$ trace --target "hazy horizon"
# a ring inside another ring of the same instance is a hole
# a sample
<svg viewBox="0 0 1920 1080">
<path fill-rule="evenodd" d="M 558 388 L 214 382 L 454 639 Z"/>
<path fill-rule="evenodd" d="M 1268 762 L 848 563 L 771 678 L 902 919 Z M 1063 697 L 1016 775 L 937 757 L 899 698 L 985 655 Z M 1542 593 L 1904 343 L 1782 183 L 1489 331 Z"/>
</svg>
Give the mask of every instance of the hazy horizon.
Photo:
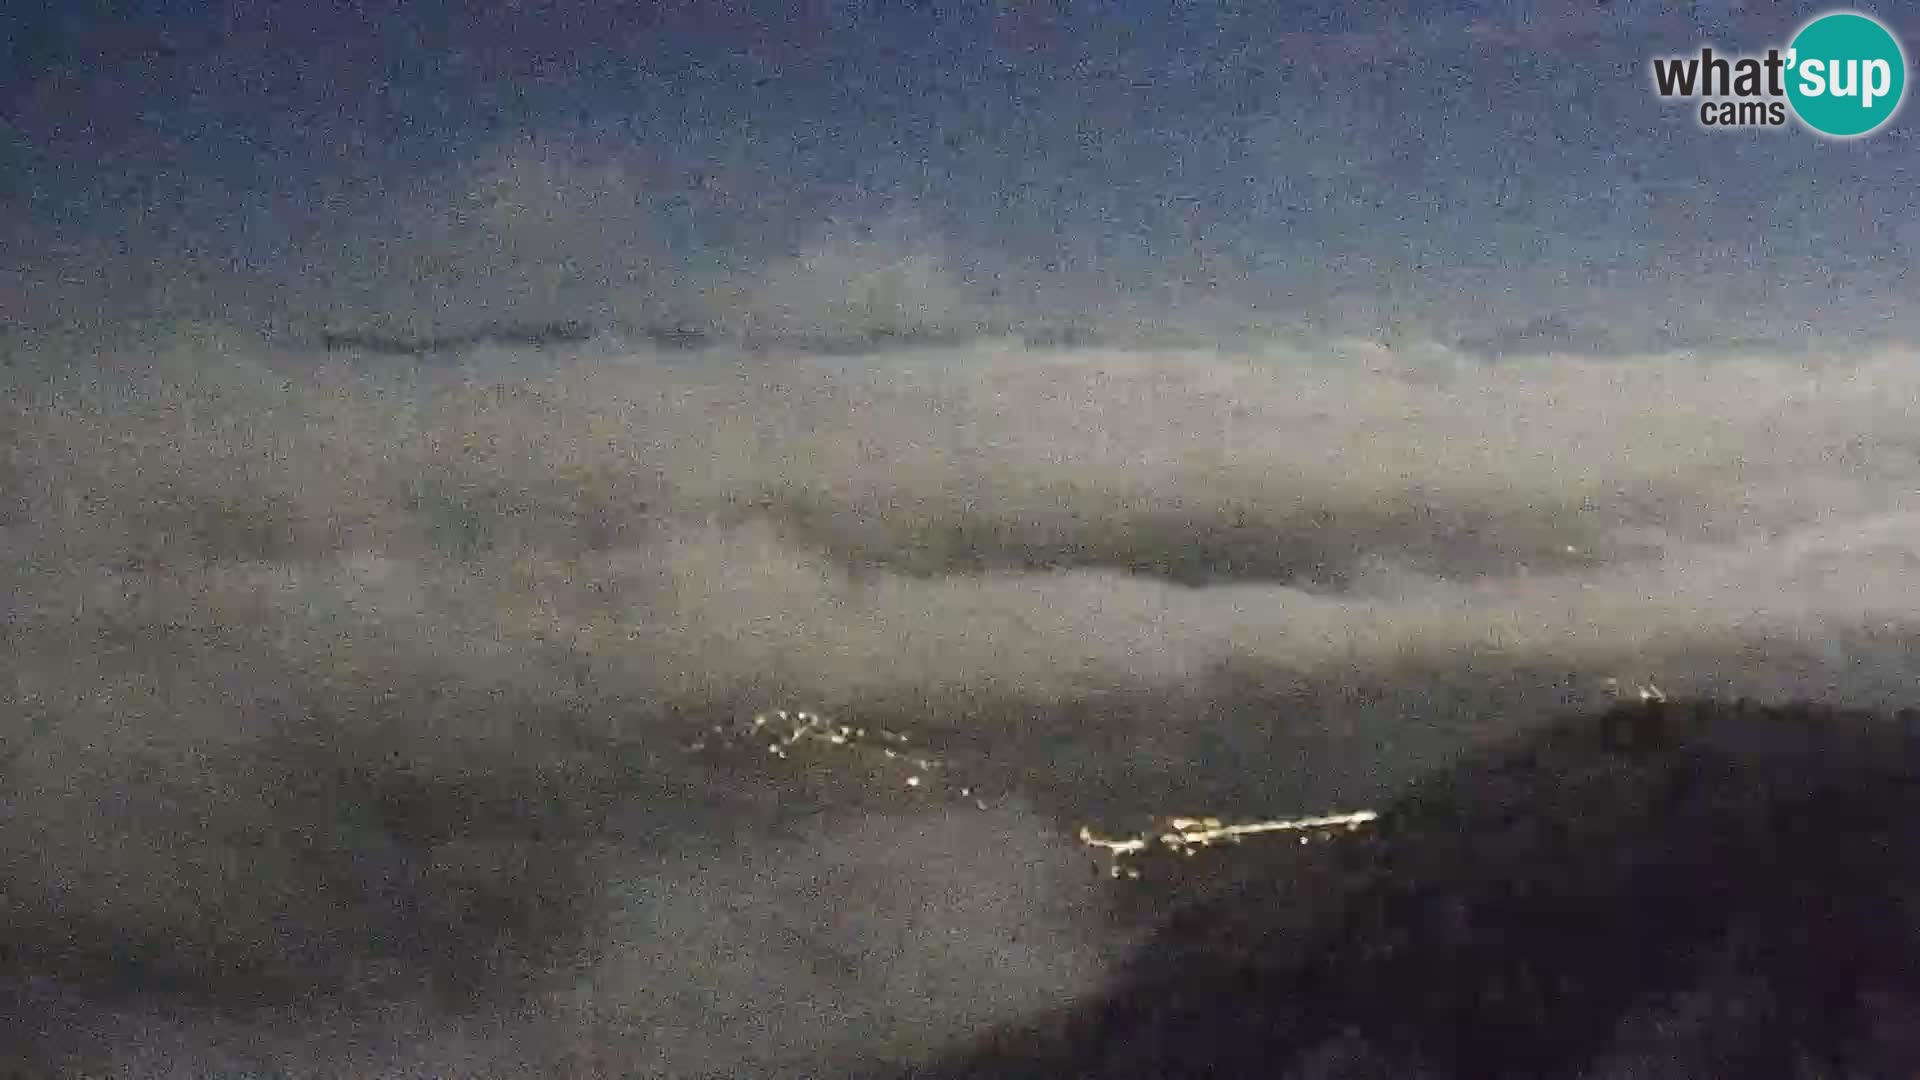
<svg viewBox="0 0 1920 1080">
<path fill-rule="evenodd" d="M 1648 91 L 1645 58 L 1709 41 L 1772 45 L 1812 8 L 1762 18 L 1738 7 L 1542 4 L 1327 4 L 1295 12 L 1103 3 L 1044 18 L 1021 6 L 741 5 L 723 18 L 668 4 L 631 23 L 612 5 L 382 8 L 356 17 L 292 4 L 17 18 L 0 118 L 0 298 L 6 632 L 0 748 L 11 786 L 0 841 L 12 1038 L 27 1066 L 132 1075 L 593 1075 L 593 1057 L 658 1076 L 839 1074 L 925 1056 L 1098 987 L 1130 943 L 1071 828 L 1110 813 L 1294 814 L 1369 806 L 1472 746 L 1605 698 L 1609 678 L 1690 694 L 1902 708 L 1920 697 L 1920 335 L 1907 277 L 1917 249 L 1911 111 L 1865 141 L 1706 131 Z M 784 706 L 888 723 L 993 775 L 1005 799 L 980 814 L 836 775 L 702 765 L 680 747 L 704 729 Z M 591 328 L 584 342 L 462 342 L 418 356 L 325 345 L 329 330 L 416 340 L 557 321 Z M 703 330 L 702 348 L 664 348 L 647 327 Z"/>
</svg>

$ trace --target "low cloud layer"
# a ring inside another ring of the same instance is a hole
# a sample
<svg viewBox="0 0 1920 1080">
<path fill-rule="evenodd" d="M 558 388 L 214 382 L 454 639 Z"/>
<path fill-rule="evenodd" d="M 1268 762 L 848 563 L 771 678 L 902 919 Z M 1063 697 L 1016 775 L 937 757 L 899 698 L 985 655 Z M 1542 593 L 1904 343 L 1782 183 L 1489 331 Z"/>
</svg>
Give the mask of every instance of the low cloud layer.
<svg viewBox="0 0 1920 1080">
<path fill-rule="evenodd" d="M 240 335 L 204 332 L 100 356 L 8 368 L 1 547 L 5 548 L 8 815 L 0 834 L 8 938 L 32 1052 L 150 1074 L 242 1068 L 228 1043 L 264 1031 L 284 1068 L 334 1052 L 235 1001 L 308 1002 L 371 1032 L 367 1072 L 399 1075 L 426 1052 L 530 1072 L 602 1052 L 672 1074 L 791 1075 L 804 1064 L 919 1055 L 989 1019 L 1043 1007 L 1095 982 L 1116 941 L 1060 827 L 1079 814 L 1160 812 L 1163 796 L 1279 814 L 1368 801 L 1482 737 L 1603 694 L 1608 677 L 1729 695 L 1911 705 L 1920 582 L 1920 376 L 1913 354 L 1467 359 L 1438 346 L 1335 342 L 1234 352 L 1038 349 L 1003 342 L 839 357 L 771 352 L 658 353 L 612 340 L 543 353 L 477 348 L 446 364 L 286 350 Z M 882 718 L 1020 785 L 1029 803 L 959 820 L 932 808 L 804 824 L 780 783 L 695 768 L 677 749 L 699 727 L 787 703 Z"/>
</svg>

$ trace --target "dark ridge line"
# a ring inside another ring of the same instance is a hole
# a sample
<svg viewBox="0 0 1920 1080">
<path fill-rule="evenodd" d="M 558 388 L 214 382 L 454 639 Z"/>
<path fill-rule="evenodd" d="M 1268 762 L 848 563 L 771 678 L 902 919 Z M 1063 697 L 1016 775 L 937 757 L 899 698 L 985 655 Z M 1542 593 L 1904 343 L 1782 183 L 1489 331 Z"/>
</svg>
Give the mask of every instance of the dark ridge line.
<svg viewBox="0 0 1920 1080">
<path fill-rule="evenodd" d="M 1381 810 L 1377 827 L 1308 848 L 1263 850 L 1164 894 L 1163 920 L 1105 992 L 998 1030 L 909 1076 L 934 1078 L 1287 1076 L 1583 1076 L 1622 1052 L 1685 1065 L 1675 1075 L 1789 1076 L 1803 1057 L 1840 1075 L 1912 1075 L 1920 1062 L 1920 1038 L 1874 1026 L 1882 996 L 1902 1015 L 1920 1008 L 1920 932 L 1909 912 L 1920 899 L 1920 709 L 1886 713 L 1800 702 L 1779 706 L 1704 700 L 1633 703 L 1562 719 L 1495 745 L 1433 775 Z M 1703 992 L 1715 1003 L 1703 1028 L 1683 1034 L 1621 1026 L 1645 1015 L 1654 1028 Z"/>
<path fill-rule="evenodd" d="M 916 326 L 867 328 L 840 333 L 749 330 L 739 332 L 675 325 L 620 325 L 617 330 L 628 337 L 638 337 L 665 348 L 692 350 L 711 347 L 732 346 L 757 354 L 777 350 L 828 356 L 853 356 L 886 350 L 951 348 L 979 341 L 1011 337 L 1032 348 L 1071 348 L 1114 344 L 1117 339 L 1077 326 L 1046 326 L 1024 329 L 1000 323 L 960 327 Z"/>
<path fill-rule="evenodd" d="M 457 333 L 413 336 L 366 331 L 323 331 L 319 336 L 321 347 L 328 351 L 360 351 L 381 355 L 421 356 L 487 345 L 512 346 L 546 346 L 583 343 L 593 339 L 597 332 L 592 325 L 574 320 L 537 323 L 496 323 Z"/>
<path fill-rule="evenodd" d="M 671 351 L 695 351 L 718 347 L 733 347 L 760 354 L 776 350 L 828 356 L 851 356 L 892 349 L 952 348 L 976 341 L 1012 336 L 1031 348 L 1073 348 L 1116 344 L 1119 339 L 1078 326 L 1048 326 L 1023 330 L 1010 327 L 985 326 L 962 328 L 918 327 L 878 327 L 844 333 L 727 332 L 710 327 L 672 323 L 644 324 L 613 323 L 604 328 L 580 319 L 545 322 L 496 322 L 457 332 L 417 335 L 366 330 L 326 330 L 318 334 L 318 343 L 325 351 L 358 351 L 378 355 L 419 357 L 488 345 L 536 347 L 585 343 L 606 332 Z"/>
</svg>

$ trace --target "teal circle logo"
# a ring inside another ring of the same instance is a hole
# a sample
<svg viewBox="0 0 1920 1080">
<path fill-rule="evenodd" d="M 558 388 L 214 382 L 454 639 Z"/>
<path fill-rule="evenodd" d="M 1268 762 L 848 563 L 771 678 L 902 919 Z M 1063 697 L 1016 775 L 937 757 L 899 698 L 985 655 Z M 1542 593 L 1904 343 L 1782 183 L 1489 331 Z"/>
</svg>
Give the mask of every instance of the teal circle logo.
<svg viewBox="0 0 1920 1080">
<path fill-rule="evenodd" d="M 1812 130 L 1836 138 L 1851 138 L 1872 133 L 1890 120 L 1903 100 L 1906 78 L 1906 62 L 1900 44 L 1886 28 L 1870 17 L 1852 12 L 1824 15 L 1805 26 L 1793 40 L 1789 48 L 1787 97 L 1796 115 Z"/>
</svg>

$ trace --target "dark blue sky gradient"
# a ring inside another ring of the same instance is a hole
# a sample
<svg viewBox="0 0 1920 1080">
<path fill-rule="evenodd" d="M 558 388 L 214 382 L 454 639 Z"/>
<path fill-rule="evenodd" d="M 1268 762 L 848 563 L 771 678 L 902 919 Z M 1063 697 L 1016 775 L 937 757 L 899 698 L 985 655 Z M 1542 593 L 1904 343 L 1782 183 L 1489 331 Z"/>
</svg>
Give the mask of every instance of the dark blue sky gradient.
<svg viewBox="0 0 1920 1080">
<path fill-rule="evenodd" d="M 1890 130 L 1855 144 L 1824 143 L 1799 130 L 1711 134 L 1648 91 L 1646 58 L 1714 41 L 1736 51 L 1779 43 L 1812 6 L 1762 16 L 1711 5 L 1394 2 L 1274 4 L 1015 4 L 749 3 L 731 4 L 149 4 L 12 16 L 6 83 L 5 261 L 18 316 L 136 312 L 290 322 L 385 303 L 397 265 L 377 253 L 416 237 L 422 215 L 457 233 L 460 212 L 443 205 L 475 162 L 503 153 L 618 168 L 625 201 L 572 256 L 584 305 L 623 250 L 644 248 L 659 309 L 676 310 L 688 280 L 762 266 L 828 230 L 907 221 L 904 244 L 932 249 L 967 290 L 1038 310 L 1132 304 L 1176 322 L 1239 311 L 1256 320 L 1367 324 L 1392 319 L 1464 333 L 1561 311 L 1627 338 L 1791 331 L 1802 324 L 1871 332 L 1904 320 L 1915 250 L 1911 109 Z"/>
</svg>

